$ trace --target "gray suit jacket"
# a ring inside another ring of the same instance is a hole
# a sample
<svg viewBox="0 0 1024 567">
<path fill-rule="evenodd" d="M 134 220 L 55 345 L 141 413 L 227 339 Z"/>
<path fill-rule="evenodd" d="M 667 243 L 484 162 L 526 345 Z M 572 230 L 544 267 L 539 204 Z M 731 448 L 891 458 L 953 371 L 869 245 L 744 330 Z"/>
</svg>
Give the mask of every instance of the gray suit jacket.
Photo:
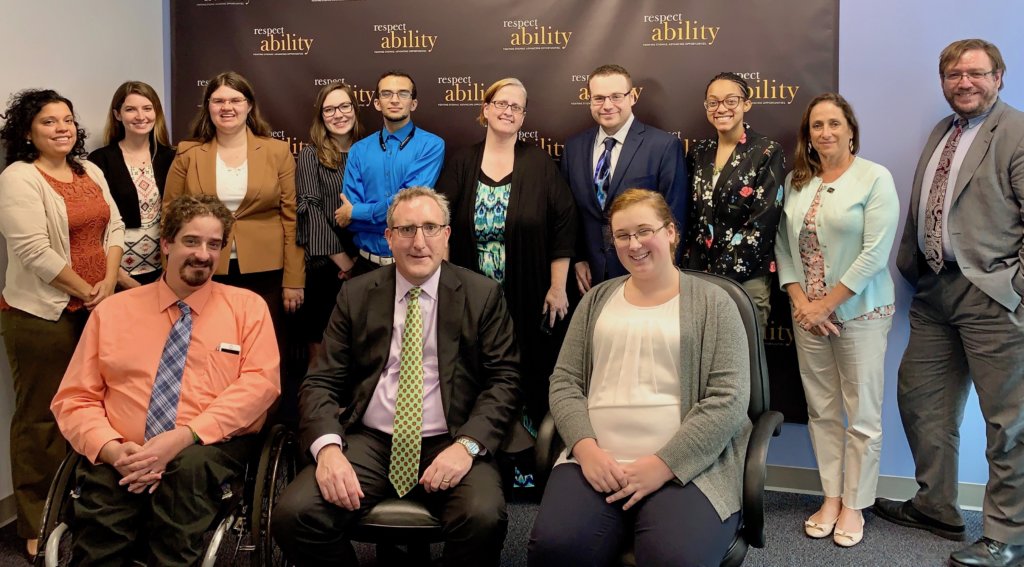
<svg viewBox="0 0 1024 567">
<path fill-rule="evenodd" d="M 963 275 L 986 294 L 1009 310 L 1015 310 L 1024 294 L 1024 169 L 1024 114 L 998 99 L 990 115 L 970 147 L 955 181 L 953 198 L 948 217 L 950 242 Z M 932 131 L 920 157 L 915 174 L 907 219 L 897 257 L 898 270 L 915 287 L 919 277 L 918 214 L 922 181 L 930 158 L 950 127 L 952 120 L 951 116 L 940 121 Z"/>
</svg>

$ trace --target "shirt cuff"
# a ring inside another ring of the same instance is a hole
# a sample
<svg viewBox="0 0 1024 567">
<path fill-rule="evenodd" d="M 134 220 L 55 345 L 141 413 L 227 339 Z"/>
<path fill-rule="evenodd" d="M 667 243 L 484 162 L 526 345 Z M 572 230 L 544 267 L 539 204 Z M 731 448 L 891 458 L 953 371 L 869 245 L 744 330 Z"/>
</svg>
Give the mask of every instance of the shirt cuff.
<svg viewBox="0 0 1024 567">
<path fill-rule="evenodd" d="M 325 434 L 318 438 L 311 444 L 310 451 L 315 462 L 320 451 L 325 447 L 332 444 L 336 445 L 343 446 L 341 435 L 335 434 Z"/>
</svg>

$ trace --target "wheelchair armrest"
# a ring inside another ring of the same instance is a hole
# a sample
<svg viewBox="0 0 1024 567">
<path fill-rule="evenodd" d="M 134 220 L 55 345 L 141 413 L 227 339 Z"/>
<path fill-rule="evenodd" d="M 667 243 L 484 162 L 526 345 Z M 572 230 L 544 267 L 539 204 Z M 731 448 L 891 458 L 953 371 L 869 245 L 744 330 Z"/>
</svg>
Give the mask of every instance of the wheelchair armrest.
<svg viewBox="0 0 1024 567">
<path fill-rule="evenodd" d="M 744 537 L 748 544 L 759 549 L 765 546 L 764 521 L 764 490 L 766 474 L 766 462 L 770 438 L 780 434 L 784 416 L 778 411 L 766 411 L 757 419 L 749 440 L 744 468 L 743 491 L 743 524 Z"/>
<path fill-rule="evenodd" d="M 538 428 L 535 444 L 535 462 L 536 466 L 535 481 L 539 487 L 543 487 L 551 470 L 564 448 L 564 444 L 559 436 L 552 415 L 547 413 Z"/>
</svg>

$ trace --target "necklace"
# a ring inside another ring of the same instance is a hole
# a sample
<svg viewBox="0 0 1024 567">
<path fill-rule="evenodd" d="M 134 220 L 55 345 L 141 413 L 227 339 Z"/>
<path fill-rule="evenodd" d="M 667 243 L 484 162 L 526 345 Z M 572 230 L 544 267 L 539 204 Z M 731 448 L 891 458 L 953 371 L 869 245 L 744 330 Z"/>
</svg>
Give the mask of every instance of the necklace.
<svg viewBox="0 0 1024 567">
<path fill-rule="evenodd" d="M 119 147 L 121 150 L 126 163 L 128 165 L 139 168 L 143 168 L 149 164 L 150 156 L 148 150 L 138 151 L 140 150 L 131 151 L 126 148 L 123 144 L 119 143 Z"/>
</svg>

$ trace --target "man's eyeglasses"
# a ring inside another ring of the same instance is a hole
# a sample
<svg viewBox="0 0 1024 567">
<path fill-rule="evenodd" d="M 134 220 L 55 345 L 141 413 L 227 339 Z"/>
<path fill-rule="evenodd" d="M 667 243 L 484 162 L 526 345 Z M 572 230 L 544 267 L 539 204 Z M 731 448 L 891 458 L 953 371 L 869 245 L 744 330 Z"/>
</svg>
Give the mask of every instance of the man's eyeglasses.
<svg viewBox="0 0 1024 567">
<path fill-rule="evenodd" d="M 345 113 L 346 114 L 352 111 L 354 107 L 353 103 L 348 102 L 333 106 L 326 106 L 322 107 L 322 115 L 327 118 L 333 117 L 337 112 Z"/>
<path fill-rule="evenodd" d="M 985 72 L 975 71 L 969 72 L 961 72 L 943 73 L 942 76 L 945 81 L 949 83 L 959 83 L 962 79 L 966 77 L 972 82 L 980 81 L 986 77 L 995 73 L 995 71 L 987 71 Z"/>
<path fill-rule="evenodd" d="M 418 230 L 422 229 L 423 232 L 426 237 L 435 237 L 439 235 L 447 225 L 442 225 L 431 223 L 427 223 L 422 225 L 404 225 L 391 227 L 391 230 L 404 238 L 414 238 Z"/>
<path fill-rule="evenodd" d="M 511 103 L 511 104 L 507 101 L 501 100 L 498 100 L 489 102 L 496 110 L 503 111 L 507 109 L 511 109 L 512 113 L 516 115 L 520 115 L 524 113 L 526 109 L 523 107 L 515 103 Z"/>
<path fill-rule="evenodd" d="M 594 95 L 590 97 L 590 104 L 593 106 L 601 106 L 608 100 L 615 104 L 621 103 L 630 93 L 613 93 L 609 95 Z"/>
<path fill-rule="evenodd" d="M 407 90 L 395 91 L 387 90 L 383 90 L 378 92 L 378 98 L 384 100 L 391 100 L 394 96 L 398 96 L 399 99 L 404 101 L 412 98 L 412 92 Z"/>
<path fill-rule="evenodd" d="M 668 226 L 667 222 L 660 227 L 656 229 L 648 227 L 641 228 L 635 232 L 631 233 L 623 232 L 616 232 L 613 236 L 616 243 L 620 245 L 627 246 L 630 242 L 631 239 L 635 237 L 639 244 L 644 244 L 651 240 L 655 234 Z"/>
<path fill-rule="evenodd" d="M 721 105 L 728 110 L 732 110 L 738 107 L 739 105 L 746 98 L 738 95 L 731 95 L 722 100 L 709 99 L 704 101 L 703 105 L 706 110 L 710 112 L 714 111 Z"/>
</svg>

